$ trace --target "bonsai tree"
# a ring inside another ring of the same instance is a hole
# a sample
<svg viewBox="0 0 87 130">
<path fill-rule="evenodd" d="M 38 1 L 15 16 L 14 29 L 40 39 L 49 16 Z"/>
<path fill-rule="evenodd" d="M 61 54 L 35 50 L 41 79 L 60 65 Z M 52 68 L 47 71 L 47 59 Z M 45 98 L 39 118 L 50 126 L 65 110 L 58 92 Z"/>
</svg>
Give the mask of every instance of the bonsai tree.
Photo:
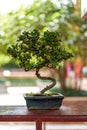
<svg viewBox="0 0 87 130">
<path fill-rule="evenodd" d="M 61 39 L 61 35 L 60 32 L 56 31 L 48 31 L 48 30 L 43 33 L 43 34 L 38 31 L 39 30 L 34 29 L 34 30 L 30 32 L 28 31 L 24 31 L 18 38 L 17 43 L 8 47 L 8 53 L 17 60 L 17 64 L 18 63 L 20 67 L 24 68 L 25 71 L 28 71 L 33 69 L 36 70 L 36 76 L 40 79 L 51 80 L 52 82 L 51 84 L 47 86 L 39 92 L 42 94 L 46 92 L 48 90 L 52 88 L 56 84 L 56 80 L 52 77 L 44 77 L 40 75 L 40 69 L 44 67 L 50 68 L 54 68 L 53 69 L 60 67 L 59 66 L 63 61 L 68 59 L 72 57 L 73 56 L 71 52 L 66 51 L 63 43 Z"/>
</svg>

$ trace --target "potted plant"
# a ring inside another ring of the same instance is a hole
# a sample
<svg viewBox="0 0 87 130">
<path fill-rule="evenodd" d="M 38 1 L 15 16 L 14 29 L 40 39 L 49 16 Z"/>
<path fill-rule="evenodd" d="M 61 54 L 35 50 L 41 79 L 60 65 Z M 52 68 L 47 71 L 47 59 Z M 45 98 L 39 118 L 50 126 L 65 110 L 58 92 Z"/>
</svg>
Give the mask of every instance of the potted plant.
<svg viewBox="0 0 87 130">
<path fill-rule="evenodd" d="M 57 68 L 61 65 L 63 61 L 68 59 L 72 57 L 73 56 L 71 52 L 66 51 L 63 43 L 61 39 L 61 35 L 60 32 L 56 31 L 48 31 L 48 30 L 43 33 L 41 33 L 37 30 L 35 29 L 31 31 L 25 31 L 20 34 L 18 38 L 17 43 L 13 44 L 14 45 L 9 46 L 7 50 L 10 55 L 14 58 L 15 58 L 20 67 L 24 68 L 25 71 L 28 71 L 34 69 L 36 73 L 35 72 L 36 76 L 40 79 L 53 81 L 52 82 L 50 85 L 48 85 L 37 94 L 30 93 L 24 94 L 24 98 L 25 98 L 28 109 L 56 109 L 60 107 L 62 103 L 62 99 L 65 97 L 62 94 L 58 93 L 59 94 L 55 94 L 45 93 L 54 86 L 56 85 L 56 79 L 52 77 L 44 77 L 40 75 L 40 69 L 44 68 L 53 68 L 53 69 Z M 29 102 L 27 102 L 28 101 L 29 99 Z M 53 105 L 52 103 L 53 101 Z"/>
</svg>

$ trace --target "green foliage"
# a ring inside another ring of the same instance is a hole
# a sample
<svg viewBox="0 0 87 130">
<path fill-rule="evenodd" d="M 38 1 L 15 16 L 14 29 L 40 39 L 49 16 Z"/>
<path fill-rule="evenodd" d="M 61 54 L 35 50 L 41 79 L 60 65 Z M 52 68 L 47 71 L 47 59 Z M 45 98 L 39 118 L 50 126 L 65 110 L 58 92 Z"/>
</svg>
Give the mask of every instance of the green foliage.
<svg viewBox="0 0 87 130">
<path fill-rule="evenodd" d="M 52 30 L 50 31 L 57 30 L 55 31 L 60 30 L 61 32 L 61 36 L 65 44 L 74 51 L 75 56 L 76 55 L 80 53 L 80 54 L 85 56 L 86 59 L 87 55 L 86 46 L 87 36 L 87 19 L 82 19 L 80 14 L 80 10 L 75 8 L 73 7 L 75 7 L 72 1 L 73 0 L 69 0 L 67 5 L 62 1 L 64 0 L 57 0 L 56 3 L 51 1 L 52 0 L 39 1 L 41 0 L 35 0 L 33 4 L 30 7 L 29 5 L 25 8 L 26 7 L 22 7 L 19 9 L 9 13 L 7 15 L 1 16 L 0 17 L 0 52 L 6 54 L 7 54 L 6 52 L 8 44 L 12 44 L 16 42 L 16 39 L 17 37 L 21 32 L 22 31 L 26 29 L 32 30 L 35 28 L 42 32 L 48 30 Z M 77 12 L 78 14 L 75 13 Z"/>
<path fill-rule="evenodd" d="M 60 94 L 58 93 L 46 93 L 40 94 L 36 93 L 38 94 L 31 93 L 27 93 L 26 96 L 60 96 Z"/>
<path fill-rule="evenodd" d="M 60 89 L 56 88 L 53 88 L 49 91 L 52 93 L 56 93 L 54 92 L 59 93 L 65 94 L 64 95 L 66 98 L 67 96 L 70 97 L 76 97 L 74 96 L 78 97 L 82 97 L 80 96 L 84 97 L 87 96 L 87 91 L 83 90 L 78 90 L 71 88 L 66 88 L 66 90 L 65 91 L 59 88 Z"/>
<path fill-rule="evenodd" d="M 38 30 L 34 29 L 33 31 L 29 32 L 30 31 L 25 31 L 21 34 L 20 34 L 18 39 L 16 43 L 8 48 L 8 53 L 17 60 L 20 66 L 21 67 L 22 67 L 26 70 L 30 70 L 32 69 L 46 67 L 56 68 L 60 65 L 58 64 L 64 61 L 74 56 L 69 52 L 65 50 L 65 48 L 63 42 L 62 43 L 60 32 L 56 31 L 48 31 L 48 30 L 43 33 L 40 33 Z"/>
<path fill-rule="evenodd" d="M 19 67 L 16 62 L 12 59 L 11 61 L 10 59 L 10 61 L 6 63 L 1 66 L 3 68 L 1 69 L 12 70 L 14 68 L 15 69 L 19 68 Z"/>
<path fill-rule="evenodd" d="M 25 77 L 21 78 L 23 77 L 20 78 L 16 77 L 18 78 L 12 77 L 14 78 L 7 77 L 4 79 L 3 80 L 9 81 L 11 84 L 11 86 L 21 86 L 19 87 L 24 86 L 28 87 L 31 86 L 36 86 L 37 84 L 37 79 L 35 78 L 28 78 L 30 77 L 26 78 L 28 77 L 23 78 Z"/>
<path fill-rule="evenodd" d="M 10 57 L 5 54 L 2 54 L 1 52 L 0 57 L 0 67 L 9 62 L 10 61 Z"/>
</svg>

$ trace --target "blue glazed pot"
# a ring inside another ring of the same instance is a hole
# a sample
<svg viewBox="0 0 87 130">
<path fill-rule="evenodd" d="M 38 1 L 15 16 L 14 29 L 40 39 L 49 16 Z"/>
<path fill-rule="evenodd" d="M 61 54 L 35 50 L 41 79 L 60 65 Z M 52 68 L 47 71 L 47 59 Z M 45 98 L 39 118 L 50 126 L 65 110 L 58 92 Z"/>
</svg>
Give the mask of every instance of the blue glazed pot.
<svg viewBox="0 0 87 130">
<path fill-rule="evenodd" d="M 52 96 L 27 96 L 27 94 L 24 94 L 24 97 L 26 101 L 27 108 L 30 109 L 59 109 L 59 106 L 60 108 L 62 104 L 62 100 L 64 99 L 64 96 L 61 94 L 56 95 Z"/>
</svg>

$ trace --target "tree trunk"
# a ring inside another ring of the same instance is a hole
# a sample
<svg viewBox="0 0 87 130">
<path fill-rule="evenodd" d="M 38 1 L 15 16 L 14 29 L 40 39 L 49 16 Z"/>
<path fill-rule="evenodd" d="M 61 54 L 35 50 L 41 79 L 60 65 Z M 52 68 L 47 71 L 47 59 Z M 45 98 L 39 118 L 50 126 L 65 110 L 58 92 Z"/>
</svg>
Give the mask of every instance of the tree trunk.
<svg viewBox="0 0 87 130">
<path fill-rule="evenodd" d="M 40 70 L 40 68 L 36 68 L 36 76 L 40 79 L 47 80 L 51 80 L 52 82 L 53 83 L 47 86 L 39 92 L 41 93 L 42 94 L 54 87 L 56 84 L 56 80 L 53 78 L 49 77 L 45 77 L 41 76 L 39 72 Z"/>
<path fill-rule="evenodd" d="M 66 79 L 65 66 L 61 68 L 58 70 L 59 78 L 59 79 L 61 86 L 62 90 L 65 90 L 66 88 L 66 82 L 65 84 Z"/>
</svg>

